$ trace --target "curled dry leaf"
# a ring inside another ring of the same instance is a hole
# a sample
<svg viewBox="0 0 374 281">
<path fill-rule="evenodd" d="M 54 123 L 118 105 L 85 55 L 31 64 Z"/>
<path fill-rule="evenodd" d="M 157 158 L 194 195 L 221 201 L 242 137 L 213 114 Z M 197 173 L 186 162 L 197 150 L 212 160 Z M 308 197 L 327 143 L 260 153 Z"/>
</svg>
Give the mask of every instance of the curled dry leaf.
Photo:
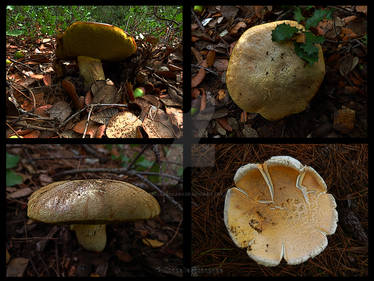
<svg viewBox="0 0 374 281">
<path fill-rule="evenodd" d="M 246 28 L 247 26 L 248 25 L 244 22 L 239 22 L 231 29 L 230 34 L 232 35 L 236 35 L 238 32 L 240 28 Z"/>
<path fill-rule="evenodd" d="M 85 133 L 91 137 L 89 138 L 94 138 L 96 134 L 98 127 L 99 127 L 97 123 L 90 121 L 88 125 L 87 132 Z M 87 120 L 82 120 L 76 124 L 73 129 L 74 132 L 81 134 L 83 134 L 85 129 L 86 123 Z"/>
<path fill-rule="evenodd" d="M 226 118 L 226 117 L 222 118 L 219 118 L 215 120 L 227 131 L 232 132 L 233 129 L 232 128 L 229 124 Z"/>
<path fill-rule="evenodd" d="M 200 110 L 201 111 L 205 110 L 206 106 L 207 98 L 205 90 L 202 87 L 201 90 L 201 95 Z"/>
<path fill-rule="evenodd" d="M 79 110 L 80 109 L 83 107 L 83 104 L 81 104 L 80 100 L 76 91 L 75 87 L 73 83 L 65 79 L 62 82 L 62 86 L 68 94 L 72 100 L 74 105 L 75 109 Z"/>
<path fill-rule="evenodd" d="M 211 67 L 214 64 L 216 52 L 213 50 L 209 50 L 207 54 L 207 60 L 206 58 L 207 63 L 207 67 Z"/>
<path fill-rule="evenodd" d="M 207 68 L 207 62 L 205 59 L 201 64 L 202 68 L 200 68 L 198 72 L 191 80 L 191 87 L 193 88 L 197 86 L 204 80 L 206 73 L 206 72 L 204 68 Z"/>
</svg>

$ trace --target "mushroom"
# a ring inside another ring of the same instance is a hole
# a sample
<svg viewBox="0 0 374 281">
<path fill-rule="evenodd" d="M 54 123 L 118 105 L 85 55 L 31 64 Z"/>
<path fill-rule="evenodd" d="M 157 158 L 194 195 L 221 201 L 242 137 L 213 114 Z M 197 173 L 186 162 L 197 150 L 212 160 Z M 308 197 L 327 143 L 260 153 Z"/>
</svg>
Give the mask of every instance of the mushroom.
<svg viewBox="0 0 374 281">
<path fill-rule="evenodd" d="M 160 212 L 160 207 L 157 201 L 153 196 L 141 189 L 129 183 L 115 180 L 101 179 L 89 179 L 87 180 L 59 181 L 43 187 L 33 193 L 29 200 L 27 214 L 31 219 L 47 223 L 64 223 L 71 224 L 71 229 L 75 231 L 79 243 L 86 249 L 92 251 L 100 252 L 105 248 L 106 240 L 106 224 L 124 221 L 131 221 L 147 219 L 157 216 Z"/>
<path fill-rule="evenodd" d="M 224 222 L 231 238 L 238 247 L 247 249 L 247 255 L 258 263 L 267 266 L 277 266 L 283 257 L 291 265 L 299 264 L 319 254 L 324 250 L 328 243 L 326 235 L 334 234 L 337 226 L 338 216 L 335 199 L 331 194 L 327 193 L 327 187 L 321 176 L 311 167 L 302 165 L 297 159 L 287 156 L 274 156 L 262 164 L 252 163 L 243 166 L 238 169 L 234 177 L 235 187 L 228 190 L 225 198 L 224 215 Z"/>
<path fill-rule="evenodd" d="M 254 112 L 258 113 L 268 120 L 278 120 L 288 115 L 298 113 L 306 109 L 309 102 L 318 90 L 323 80 L 325 73 L 325 67 L 322 49 L 319 44 L 315 45 L 319 48 L 319 61 L 311 65 L 306 64 L 301 58 L 296 55 L 293 42 L 284 42 L 280 43 L 272 41 L 272 31 L 280 24 L 284 23 L 298 28 L 302 30 L 306 29 L 295 21 L 284 20 L 258 25 L 250 28 L 243 33 L 236 44 L 230 57 L 226 77 L 226 82 L 229 93 L 234 102 L 243 110 L 247 112 Z"/>
<path fill-rule="evenodd" d="M 119 61 L 124 59 L 135 53 L 137 48 L 135 40 L 119 27 L 107 24 L 94 22 L 75 22 L 66 29 L 64 33 L 57 36 L 56 57 L 60 59 L 77 58 L 81 75 L 84 76 L 86 88 L 90 87 L 91 84 L 97 80 L 105 80 L 104 72 L 101 64 L 101 60 L 110 61 Z"/>
</svg>

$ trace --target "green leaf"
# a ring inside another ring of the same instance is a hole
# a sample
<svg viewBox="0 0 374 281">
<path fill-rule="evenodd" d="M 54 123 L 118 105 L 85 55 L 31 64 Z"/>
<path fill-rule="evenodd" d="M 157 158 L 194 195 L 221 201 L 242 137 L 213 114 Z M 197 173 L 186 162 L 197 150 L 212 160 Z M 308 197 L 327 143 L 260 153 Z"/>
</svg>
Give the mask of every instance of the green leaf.
<svg viewBox="0 0 374 281">
<path fill-rule="evenodd" d="M 183 167 L 179 167 L 177 171 L 177 176 L 181 177 L 182 175 L 183 177 L 184 168 Z"/>
<path fill-rule="evenodd" d="M 308 29 L 311 27 L 316 27 L 321 20 L 325 18 L 330 19 L 331 19 L 332 13 L 332 11 L 328 9 L 323 10 L 319 9 L 317 10 L 315 10 L 313 16 L 307 19 L 305 24 L 305 28 Z"/>
<path fill-rule="evenodd" d="M 306 61 L 309 65 L 313 65 L 314 63 L 318 61 L 318 55 L 319 55 L 317 47 L 313 45 L 308 47 L 305 46 L 305 44 L 294 42 L 295 50 L 296 54 L 302 59 Z M 308 53 L 304 50 L 307 49 L 308 51 Z"/>
<path fill-rule="evenodd" d="M 272 41 L 279 42 L 281 42 L 292 38 L 294 34 L 298 32 L 299 31 L 298 28 L 290 26 L 290 25 L 284 23 L 279 25 L 272 31 Z"/>
<path fill-rule="evenodd" d="M 17 166 L 19 161 L 19 156 L 10 154 L 8 153 L 6 153 L 6 168 L 8 169 L 13 168 Z"/>
<path fill-rule="evenodd" d="M 14 172 L 10 170 L 7 170 L 6 173 L 6 186 L 11 186 L 21 184 L 23 180 L 21 176 Z"/>
<path fill-rule="evenodd" d="M 136 165 L 137 165 L 143 168 L 148 168 L 152 167 L 152 166 L 154 163 L 154 161 L 150 161 L 145 158 L 144 156 L 140 156 L 138 160 L 136 161 Z"/>
<path fill-rule="evenodd" d="M 294 14 L 294 19 L 298 22 L 300 23 L 301 21 L 305 20 L 305 18 L 302 14 L 300 7 L 295 7 Z"/>
<path fill-rule="evenodd" d="M 10 31 L 6 31 L 6 35 L 9 36 L 18 36 L 23 34 L 23 31 L 21 30 L 14 30 Z"/>
</svg>

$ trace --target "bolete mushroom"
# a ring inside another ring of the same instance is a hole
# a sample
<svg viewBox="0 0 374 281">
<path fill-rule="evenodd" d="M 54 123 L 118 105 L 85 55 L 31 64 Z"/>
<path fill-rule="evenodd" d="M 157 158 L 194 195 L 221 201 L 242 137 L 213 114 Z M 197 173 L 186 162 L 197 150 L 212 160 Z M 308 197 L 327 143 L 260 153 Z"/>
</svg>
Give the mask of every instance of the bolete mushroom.
<svg viewBox="0 0 374 281">
<path fill-rule="evenodd" d="M 57 35 L 56 57 L 62 59 L 77 58 L 81 75 L 85 78 L 86 88 L 91 86 L 92 83 L 97 80 L 105 80 L 104 72 L 101 64 L 101 60 L 108 61 L 121 61 L 136 52 L 137 47 L 134 38 L 128 35 L 125 31 L 118 27 L 108 24 L 93 22 L 76 22 L 71 25 L 61 34 Z"/>
<path fill-rule="evenodd" d="M 302 165 L 298 160 L 288 156 L 274 156 L 262 164 L 252 163 L 243 166 L 238 169 L 234 177 L 235 187 L 228 190 L 225 198 L 224 215 L 224 221 L 230 236 L 238 247 L 247 249 L 247 254 L 258 263 L 267 266 L 277 266 L 283 257 L 291 265 L 303 263 L 310 258 L 319 254 L 324 250 L 328 243 L 326 235 L 334 234 L 337 226 L 338 216 L 334 197 L 327 192 L 327 187 L 321 176 L 311 167 Z"/>
<path fill-rule="evenodd" d="M 31 219 L 47 223 L 60 223 L 71 224 L 71 229 L 75 231 L 79 243 L 87 250 L 99 252 L 105 248 L 106 240 L 106 224 L 127 221 L 131 221 L 147 219 L 157 216 L 160 212 L 160 207 L 157 201 L 153 196 L 141 189 L 129 183 L 115 180 L 101 179 L 90 179 L 86 180 L 58 181 L 43 187 L 33 193 L 29 200 L 27 214 Z"/>
<path fill-rule="evenodd" d="M 249 112 L 258 113 L 268 120 L 278 120 L 288 115 L 298 113 L 306 109 L 307 105 L 318 90 L 323 80 L 325 73 L 325 67 L 322 49 L 319 44 L 315 44 L 319 50 L 319 57 L 318 61 L 312 65 L 308 64 L 298 56 L 295 51 L 293 42 L 284 42 L 280 43 L 272 41 L 272 31 L 280 24 L 287 24 L 302 30 L 306 29 L 295 21 L 285 20 L 258 25 L 250 28 L 243 33 L 237 42 L 230 57 L 226 77 L 226 82 L 229 93 L 234 102 L 244 111 Z"/>
</svg>

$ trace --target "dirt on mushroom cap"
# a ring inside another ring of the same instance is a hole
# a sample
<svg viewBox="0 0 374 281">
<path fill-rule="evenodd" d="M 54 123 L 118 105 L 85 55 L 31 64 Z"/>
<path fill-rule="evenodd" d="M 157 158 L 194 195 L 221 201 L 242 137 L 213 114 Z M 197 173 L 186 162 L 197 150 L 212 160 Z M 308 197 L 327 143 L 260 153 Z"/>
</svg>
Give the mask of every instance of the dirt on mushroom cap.
<svg viewBox="0 0 374 281">
<path fill-rule="evenodd" d="M 302 59 L 297 56 L 294 50 L 294 46 L 292 42 L 277 43 L 272 41 L 271 33 L 277 25 L 284 23 L 304 29 L 303 26 L 294 21 L 285 20 L 258 25 L 248 29 L 242 35 L 235 46 L 231 55 L 226 76 L 226 82 L 229 93 L 235 103 L 243 110 L 249 112 L 255 112 L 259 113 L 268 120 L 277 120 L 289 115 L 303 111 L 317 91 L 324 78 L 325 72 L 325 67 L 321 45 L 317 45 L 319 52 L 319 61 L 311 66 L 306 64 Z"/>
</svg>

